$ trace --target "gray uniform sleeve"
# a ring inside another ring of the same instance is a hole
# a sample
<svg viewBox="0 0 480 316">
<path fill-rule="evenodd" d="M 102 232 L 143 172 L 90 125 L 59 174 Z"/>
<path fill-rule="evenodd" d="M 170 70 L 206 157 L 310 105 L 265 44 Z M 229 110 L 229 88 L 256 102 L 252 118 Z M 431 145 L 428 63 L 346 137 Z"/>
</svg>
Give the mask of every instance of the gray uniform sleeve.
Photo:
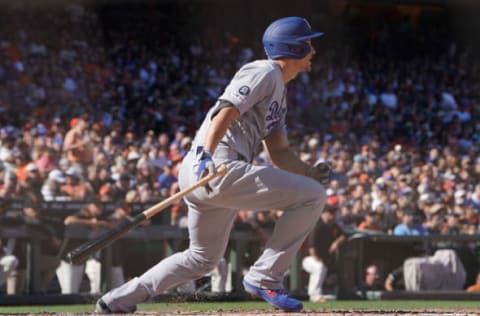
<svg viewBox="0 0 480 316">
<path fill-rule="evenodd" d="M 219 99 L 227 101 L 237 107 L 241 115 L 248 111 L 252 107 L 266 98 L 271 96 L 274 82 L 271 79 L 271 72 L 262 71 L 262 68 L 258 68 L 248 65 L 240 69 L 236 74 Z"/>
</svg>

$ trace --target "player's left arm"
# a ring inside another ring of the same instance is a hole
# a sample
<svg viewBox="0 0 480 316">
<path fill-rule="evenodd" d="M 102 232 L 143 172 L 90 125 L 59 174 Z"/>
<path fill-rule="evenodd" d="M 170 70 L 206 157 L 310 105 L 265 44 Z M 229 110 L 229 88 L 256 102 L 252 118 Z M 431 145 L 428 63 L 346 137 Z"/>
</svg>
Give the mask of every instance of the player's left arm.
<svg viewBox="0 0 480 316">
<path fill-rule="evenodd" d="M 277 167 L 284 170 L 298 174 L 308 176 L 308 172 L 310 168 L 310 166 L 301 160 L 291 149 L 286 134 L 280 134 L 274 133 L 267 136 L 264 140 L 264 145 L 273 164 Z"/>
<path fill-rule="evenodd" d="M 283 133 L 271 133 L 264 140 L 264 145 L 268 153 L 273 164 L 277 167 L 284 170 L 298 174 L 310 177 L 318 181 L 324 185 L 328 184 L 331 176 L 331 170 L 327 163 L 319 162 L 312 166 L 302 161 L 289 147 L 288 137 Z"/>
</svg>

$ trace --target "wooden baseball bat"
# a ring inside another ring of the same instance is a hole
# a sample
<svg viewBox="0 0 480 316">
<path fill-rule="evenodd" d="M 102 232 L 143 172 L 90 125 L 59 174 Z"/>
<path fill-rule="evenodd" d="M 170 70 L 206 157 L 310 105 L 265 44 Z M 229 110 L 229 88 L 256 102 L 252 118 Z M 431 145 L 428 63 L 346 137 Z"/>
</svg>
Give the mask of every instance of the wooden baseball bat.
<svg viewBox="0 0 480 316">
<path fill-rule="evenodd" d="M 94 253 L 106 247 L 137 226 L 145 220 L 151 218 L 172 204 L 178 201 L 193 191 L 200 187 L 207 185 L 209 181 L 219 176 L 225 175 L 228 170 L 226 166 L 222 164 L 214 174 L 209 174 L 195 183 L 147 209 L 132 218 L 126 219 L 116 226 L 102 234 L 95 239 L 86 242 L 69 252 L 66 256 L 67 261 L 73 264 L 81 264 Z"/>
</svg>

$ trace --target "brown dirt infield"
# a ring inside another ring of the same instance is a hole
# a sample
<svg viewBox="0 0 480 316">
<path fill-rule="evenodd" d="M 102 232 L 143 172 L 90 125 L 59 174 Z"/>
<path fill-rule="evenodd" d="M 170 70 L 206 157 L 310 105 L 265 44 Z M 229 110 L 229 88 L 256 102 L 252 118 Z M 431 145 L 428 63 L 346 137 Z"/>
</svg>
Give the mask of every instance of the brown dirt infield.
<svg viewBox="0 0 480 316">
<path fill-rule="evenodd" d="M 156 315 L 169 316 L 209 316 L 213 315 L 226 316 L 318 316 L 390 316 L 480 316 L 480 309 L 476 310 L 442 310 L 388 311 L 389 312 L 381 311 L 368 310 L 362 311 L 320 311 L 308 310 L 296 313 L 291 313 L 275 311 L 269 312 L 263 310 L 255 311 L 238 312 L 234 311 L 222 311 L 222 310 L 206 312 L 170 312 L 166 313 L 160 312 L 139 312 L 132 314 L 110 314 L 108 315 L 129 316 L 152 316 Z M 30 316 L 46 315 L 73 316 L 99 316 L 102 314 L 88 313 L 29 313 L 27 314 L 13 314 L 11 315 Z"/>
</svg>

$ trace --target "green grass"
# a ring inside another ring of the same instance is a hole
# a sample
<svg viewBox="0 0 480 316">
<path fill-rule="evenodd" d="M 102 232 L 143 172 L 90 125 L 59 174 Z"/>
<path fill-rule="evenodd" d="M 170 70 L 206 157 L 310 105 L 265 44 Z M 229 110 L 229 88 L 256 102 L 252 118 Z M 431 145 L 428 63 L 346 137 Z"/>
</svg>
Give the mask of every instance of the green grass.
<svg viewBox="0 0 480 316">
<path fill-rule="evenodd" d="M 412 300 L 402 301 L 392 300 L 388 301 L 376 300 L 371 301 L 332 301 L 320 304 L 305 302 L 304 307 L 305 311 L 351 310 L 360 311 L 362 310 L 403 311 L 419 309 L 428 310 L 436 309 L 455 310 L 471 310 L 476 309 L 480 312 L 480 305 L 478 301 L 416 301 Z M 198 302 L 176 303 L 147 303 L 139 305 L 139 311 L 172 312 L 190 312 L 221 311 L 238 311 L 259 310 L 272 311 L 272 308 L 267 303 L 259 301 L 250 301 L 248 302 Z M 61 305 L 39 306 L 16 306 L 0 307 L 0 314 L 33 313 L 88 313 L 92 312 L 94 308 L 94 304 L 86 304 L 84 305 Z"/>
</svg>

